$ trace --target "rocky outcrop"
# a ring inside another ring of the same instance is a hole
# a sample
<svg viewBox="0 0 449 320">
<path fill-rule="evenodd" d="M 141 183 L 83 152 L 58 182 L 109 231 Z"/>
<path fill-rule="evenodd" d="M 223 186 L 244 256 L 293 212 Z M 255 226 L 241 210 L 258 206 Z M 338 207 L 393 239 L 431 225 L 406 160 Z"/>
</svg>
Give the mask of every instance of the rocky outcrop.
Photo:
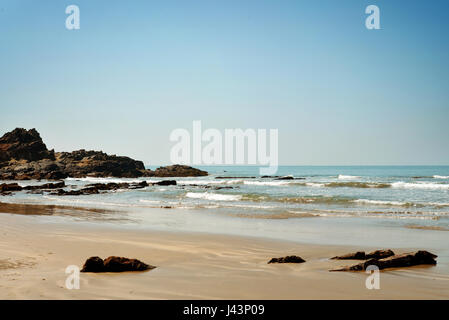
<svg viewBox="0 0 449 320">
<path fill-rule="evenodd" d="M 12 159 L 30 161 L 36 161 L 44 159 L 55 160 L 54 150 L 49 151 L 43 141 L 39 134 L 35 129 L 27 130 L 20 128 L 16 128 L 16 129 L 3 135 L 0 139 L 0 167 Z"/>
<path fill-rule="evenodd" d="M 50 183 L 38 185 L 32 185 L 24 187 L 21 187 L 19 184 L 15 183 L 5 184 L 0 184 L 0 194 L 4 195 L 11 194 L 11 192 L 13 192 L 25 190 L 47 190 L 61 188 L 65 187 L 65 182 L 61 181 L 63 182 L 55 183 Z"/>
<path fill-rule="evenodd" d="M 17 191 L 21 191 L 22 189 L 22 187 L 16 183 L 7 184 L 3 183 L 5 184 L 0 184 L 0 194 L 5 195 L 11 194 L 11 192 Z"/>
<path fill-rule="evenodd" d="M 145 170 L 143 162 L 134 160 L 128 157 L 112 155 L 109 155 L 100 151 L 87 151 L 82 149 L 77 151 L 56 153 L 56 160 L 59 165 L 63 167 L 63 170 L 68 176 L 77 178 L 86 176 L 95 177 L 119 177 L 134 178 L 142 176 Z"/>
<path fill-rule="evenodd" d="M 25 190 L 34 191 L 41 190 L 40 194 L 44 190 L 49 191 L 54 190 L 49 195 L 64 196 L 68 195 L 72 196 L 85 195 L 98 194 L 102 192 L 128 189 L 141 189 L 153 185 L 165 186 L 178 184 L 175 180 L 163 180 L 158 182 L 150 183 L 144 180 L 145 181 L 130 183 L 99 183 L 86 185 L 84 188 L 73 190 L 65 190 L 66 185 L 64 181 L 56 183 L 49 183 L 38 185 L 33 185 L 22 187 L 16 183 L 6 184 L 0 184 L 0 195 L 8 195 L 13 192 Z"/>
<path fill-rule="evenodd" d="M 164 167 L 160 167 L 153 171 L 147 170 L 145 175 L 149 177 L 179 177 L 200 176 L 206 176 L 209 174 L 205 171 L 204 171 L 184 165 L 171 165 Z"/>
<path fill-rule="evenodd" d="M 153 185 L 166 186 L 173 185 L 177 185 L 177 182 L 174 180 L 164 180 L 157 182 L 151 184 Z"/>
<path fill-rule="evenodd" d="M 437 256 L 427 251 L 419 251 L 415 252 L 390 256 L 386 258 L 379 259 L 371 258 L 361 263 L 355 265 L 343 267 L 344 268 L 331 270 L 329 271 L 363 271 L 367 269 L 367 267 L 372 265 L 377 266 L 380 270 L 390 268 L 396 268 L 409 267 L 419 265 L 436 265 L 438 261 L 434 260 L 438 257 Z"/>
<path fill-rule="evenodd" d="M 289 256 L 277 258 L 272 258 L 268 263 L 268 264 L 275 263 L 302 263 L 307 262 L 301 258 L 302 257 L 291 255 L 293 256 Z"/>
<path fill-rule="evenodd" d="M 275 178 L 275 180 L 292 180 L 296 179 L 292 176 L 283 176 Z"/>
<path fill-rule="evenodd" d="M 393 251 L 389 249 L 385 250 L 378 250 L 371 252 L 367 254 L 363 251 L 359 251 L 354 253 L 344 254 L 346 255 L 332 257 L 331 259 L 342 260 L 357 260 L 376 259 L 380 259 L 389 257 L 394 255 Z"/>
<path fill-rule="evenodd" d="M 205 176 L 207 172 L 184 165 L 175 165 L 159 168 L 154 171 L 145 169 L 143 162 L 123 156 L 109 155 L 100 151 L 91 151 L 81 150 L 70 152 L 60 152 L 56 153 L 52 150 L 48 150 L 41 138 L 39 133 L 34 129 L 28 130 L 18 128 L 0 137 L 0 180 L 23 180 L 38 179 L 57 180 L 72 177 L 78 178 L 87 176 L 94 177 L 117 177 L 121 178 L 152 177 L 172 177 Z"/>
<path fill-rule="evenodd" d="M 82 272 L 92 272 L 96 273 L 101 272 L 117 272 L 138 271 L 142 271 L 151 270 L 157 267 L 149 265 L 141 261 L 136 259 L 131 259 L 123 257 L 111 256 L 104 260 L 99 257 L 91 257 L 87 259 L 81 271 Z"/>
<path fill-rule="evenodd" d="M 121 189 L 141 189 L 150 185 L 145 181 L 137 183 L 102 183 L 90 184 L 81 189 L 75 190 L 69 190 L 59 189 L 49 195 L 66 196 L 72 196 L 97 194 L 103 191 L 113 191 Z"/>
</svg>

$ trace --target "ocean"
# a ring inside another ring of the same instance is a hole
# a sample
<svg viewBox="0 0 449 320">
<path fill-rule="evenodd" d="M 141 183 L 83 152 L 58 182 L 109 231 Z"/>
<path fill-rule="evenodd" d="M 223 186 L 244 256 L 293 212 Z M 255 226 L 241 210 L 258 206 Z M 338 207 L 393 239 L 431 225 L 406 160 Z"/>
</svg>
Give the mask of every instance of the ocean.
<svg viewBox="0 0 449 320">
<path fill-rule="evenodd" d="M 352 244 L 356 241 L 371 245 L 392 244 L 406 246 L 414 241 L 434 243 L 436 237 L 449 240 L 449 166 L 280 166 L 276 177 L 260 177 L 258 167 L 246 166 L 209 166 L 200 168 L 210 173 L 207 177 L 176 178 L 177 186 L 152 186 L 135 190 L 121 190 L 95 195 L 71 196 L 60 196 L 33 194 L 22 192 L 0 198 L 2 202 L 36 203 L 103 208 L 115 210 L 117 214 L 70 217 L 79 220 L 109 220 L 123 227 L 146 228 L 173 231 L 206 232 L 264 237 L 307 242 L 323 242 L 339 244 Z M 151 182 L 164 180 L 157 178 L 120 179 L 116 178 L 66 178 L 67 189 L 74 189 L 93 183 L 146 181 Z M 37 184 L 36 181 L 20 181 L 22 185 Z"/>
</svg>

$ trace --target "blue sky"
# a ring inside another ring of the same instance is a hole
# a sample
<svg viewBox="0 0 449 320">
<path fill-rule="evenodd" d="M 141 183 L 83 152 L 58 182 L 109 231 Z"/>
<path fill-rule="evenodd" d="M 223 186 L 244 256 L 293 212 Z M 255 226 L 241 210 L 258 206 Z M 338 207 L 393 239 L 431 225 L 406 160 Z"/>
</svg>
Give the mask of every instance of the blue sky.
<svg viewBox="0 0 449 320">
<path fill-rule="evenodd" d="M 279 160 L 281 164 L 315 165 L 422 164 L 449 164 L 449 17 L 449 1 L 350 0 L 242 1 L 40 1 L 0 0 L 0 128 L 2 133 L 17 127 L 38 128 L 48 147 L 60 152 L 83 148 L 101 150 L 114 154 L 127 155 L 153 165 L 168 164 L 170 148 L 169 133 L 176 128 L 191 129 L 193 120 L 201 120 L 204 128 L 279 128 Z M 81 29 L 70 31 L 65 28 L 65 7 L 71 4 L 79 5 L 81 13 Z M 380 7 L 381 30 L 366 30 L 365 25 L 365 8 L 372 3 Z"/>
</svg>

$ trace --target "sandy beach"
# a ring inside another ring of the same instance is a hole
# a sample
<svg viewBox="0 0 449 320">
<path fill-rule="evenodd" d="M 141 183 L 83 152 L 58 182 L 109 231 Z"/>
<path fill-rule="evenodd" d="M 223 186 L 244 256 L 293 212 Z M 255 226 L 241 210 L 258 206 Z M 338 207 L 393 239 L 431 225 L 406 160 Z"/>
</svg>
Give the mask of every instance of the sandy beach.
<svg viewBox="0 0 449 320">
<path fill-rule="evenodd" d="M 333 268 L 349 264 L 353 261 L 342 261 L 328 260 L 332 256 L 362 249 L 367 250 L 379 248 L 303 244 L 299 243 L 247 237 L 216 235 L 204 233 L 162 232 L 121 228 L 115 224 L 96 224 L 55 219 L 40 215 L 6 214 L 1 213 L 0 221 L 0 299 L 447 299 L 449 295 L 449 278 L 446 265 L 415 267 L 399 270 L 381 271 L 380 290 L 367 290 L 364 284 L 368 275 L 362 272 L 328 272 Z M 81 266 L 90 255 L 105 258 L 111 255 L 123 256 L 139 259 L 158 268 L 141 273 L 101 274 L 81 273 L 80 290 L 68 290 L 65 286 L 66 275 L 65 270 L 68 265 Z M 300 264 L 267 264 L 268 259 L 292 254 L 299 255 L 308 262 Z M 397 253 L 408 251 L 402 248 Z"/>
</svg>

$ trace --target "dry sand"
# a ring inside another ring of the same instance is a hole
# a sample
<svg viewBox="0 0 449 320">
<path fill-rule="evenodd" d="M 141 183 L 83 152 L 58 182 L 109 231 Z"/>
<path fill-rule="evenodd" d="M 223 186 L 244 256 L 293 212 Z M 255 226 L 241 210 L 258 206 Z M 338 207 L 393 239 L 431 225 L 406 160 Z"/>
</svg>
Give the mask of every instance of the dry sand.
<svg viewBox="0 0 449 320">
<path fill-rule="evenodd" d="M 434 266 L 414 267 L 404 270 L 381 271 L 380 290 L 367 290 L 364 284 L 368 275 L 364 273 L 327 272 L 332 268 L 353 263 L 350 261 L 335 261 L 327 258 L 356 250 L 369 250 L 374 248 L 323 246 L 221 235 L 177 233 L 125 229 L 109 224 L 92 224 L 73 221 L 50 221 L 47 217 L 11 214 L 0 214 L 0 299 L 449 299 L 449 275 L 445 273 L 434 273 Z M 65 286 L 66 277 L 65 270 L 68 265 L 82 266 L 87 257 L 94 256 L 105 258 L 111 255 L 125 256 L 139 259 L 158 268 L 140 273 L 102 274 L 81 273 L 80 290 L 68 290 Z M 267 264 L 268 259 L 292 254 L 299 255 L 308 262 L 301 264 Z"/>
</svg>

